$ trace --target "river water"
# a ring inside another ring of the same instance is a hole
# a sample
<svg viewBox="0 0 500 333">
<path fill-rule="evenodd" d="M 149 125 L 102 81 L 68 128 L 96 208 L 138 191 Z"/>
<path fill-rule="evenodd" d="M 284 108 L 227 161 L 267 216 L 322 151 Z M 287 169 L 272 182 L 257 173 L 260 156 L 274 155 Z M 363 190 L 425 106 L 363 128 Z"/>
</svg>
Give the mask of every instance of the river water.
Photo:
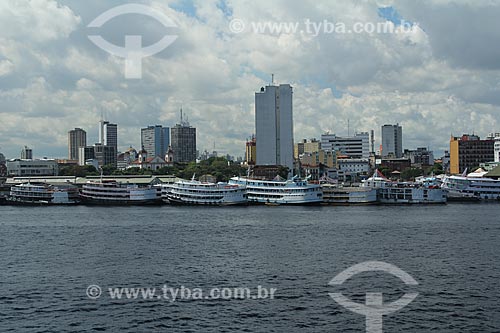
<svg viewBox="0 0 500 333">
<path fill-rule="evenodd" d="M 500 332 L 500 204 L 449 204 L 434 206 L 293 207 L 258 206 L 225 208 L 209 207 L 22 207 L 0 206 L 0 332 L 365 332 L 365 315 L 352 312 L 332 299 L 328 293 L 341 293 L 355 302 L 364 304 L 367 292 L 382 292 L 384 305 L 412 292 L 419 294 L 415 300 L 400 310 L 383 317 L 383 332 Z M 396 266 L 414 278 L 419 285 L 411 285 L 387 272 L 359 272 L 340 285 L 329 285 L 330 280 L 349 267 L 368 261 L 378 261 Z M 116 288 L 154 288 L 154 297 L 124 297 L 118 299 L 110 293 Z M 224 298 L 210 292 L 248 288 L 257 298 Z M 173 291 L 183 289 L 183 297 L 163 297 L 162 288 Z M 196 290 L 203 292 L 202 300 L 188 295 Z M 258 288 L 270 292 L 274 289 L 273 297 L 257 293 Z"/>
</svg>

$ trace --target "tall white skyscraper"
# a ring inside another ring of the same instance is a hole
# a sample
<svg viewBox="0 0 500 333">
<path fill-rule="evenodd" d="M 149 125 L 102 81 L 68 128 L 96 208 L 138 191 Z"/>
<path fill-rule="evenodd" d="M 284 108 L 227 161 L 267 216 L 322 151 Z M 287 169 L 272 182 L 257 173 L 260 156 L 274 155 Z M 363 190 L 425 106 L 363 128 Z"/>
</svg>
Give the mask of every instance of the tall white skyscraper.
<svg viewBox="0 0 500 333">
<path fill-rule="evenodd" d="M 400 158 L 403 156 L 402 141 L 402 127 L 398 124 L 394 125 L 382 125 L 382 150 L 381 155 L 384 156 L 393 155 L 398 158 Z"/>
<path fill-rule="evenodd" d="M 271 85 L 261 88 L 260 92 L 255 92 L 255 112 L 256 134 L 256 165 L 281 165 L 293 170 L 293 118 L 292 87 L 288 84 L 280 84 L 279 86 Z"/>
</svg>

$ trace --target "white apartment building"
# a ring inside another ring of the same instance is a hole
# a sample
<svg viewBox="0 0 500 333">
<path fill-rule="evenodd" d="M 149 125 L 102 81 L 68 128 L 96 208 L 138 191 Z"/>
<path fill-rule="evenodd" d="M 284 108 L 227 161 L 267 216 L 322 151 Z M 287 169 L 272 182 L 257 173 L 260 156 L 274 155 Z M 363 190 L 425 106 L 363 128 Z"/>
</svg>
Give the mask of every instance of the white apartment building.
<svg viewBox="0 0 500 333">
<path fill-rule="evenodd" d="M 370 136 L 368 132 L 364 132 L 360 133 L 357 133 L 353 136 L 338 136 L 334 134 L 329 134 L 329 133 L 321 135 L 321 149 L 328 151 L 336 151 L 343 155 L 356 159 L 368 159 L 370 155 L 369 144 Z"/>
</svg>

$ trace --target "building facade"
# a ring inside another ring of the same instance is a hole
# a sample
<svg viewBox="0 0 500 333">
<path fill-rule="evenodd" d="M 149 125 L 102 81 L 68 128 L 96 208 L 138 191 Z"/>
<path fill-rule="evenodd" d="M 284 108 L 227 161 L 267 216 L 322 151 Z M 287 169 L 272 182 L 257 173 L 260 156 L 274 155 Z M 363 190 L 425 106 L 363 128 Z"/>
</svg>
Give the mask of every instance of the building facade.
<svg viewBox="0 0 500 333">
<path fill-rule="evenodd" d="M 368 159 L 370 156 L 369 145 L 369 141 L 370 137 L 368 132 L 363 132 L 361 133 L 357 133 L 353 136 L 340 137 L 334 134 L 325 133 L 321 137 L 321 149 L 329 151 L 336 151 L 345 156 L 356 159 Z"/>
<path fill-rule="evenodd" d="M 255 92 L 255 113 L 256 135 L 256 165 L 279 165 L 288 167 L 289 170 L 293 170 L 294 163 L 293 124 L 293 94 L 291 85 L 287 84 L 281 84 L 278 86 L 274 85 L 270 85 L 261 88 L 260 92 Z"/>
<path fill-rule="evenodd" d="M 495 141 L 492 137 L 482 141 L 479 136 L 475 135 L 464 134 L 460 137 L 450 137 L 450 174 L 457 174 L 462 173 L 467 169 L 470 173 L 482 163 L 491 162 L 495 160 L 495 150 L 494 152 Z"/>
<path fill-rule="evenodd" d="M 6 162 L 8 176 L 57 176 L 59 170 L 57 161 L 52 159 L 13 159 Z"/>
<path fill-rule="evenodd" d="M 86 147 L 87 143 L 86 138 L 86 131 L 80 128 L 75 128 L 74 130 L 70 130 L 68 133 L 68 159 L 71 160 L 79 160 L 79 148 L 84 147 Z"/>
<path fill-rule="evenodd" d="M 181 123 L 171 128 L 171 145 L 173 152 L 174 162 L 188 162 L 195 161 L 197 156 L 196 143 L 196 128 L 190 126 L 187 121 L 181 121 Z"/>
<path fill-rule="evenodd" d="M 149 154 L 151 158 L 157 156 L 162 158 L 166 155 L 168 148 L 170 144 L 170 129 L 161 125 L 157 125 L 153 126 L 149 126 L 141 129 L 141 145 Z"/>
<path fill-rule="evenodd" d="M 338 169 L 346 175 L 354 176 L 355 175 L 368 174 L 370 167 L 369 159 L 350 158 L 352 159 L 338 159 L 337 161 L 338 165 Z"/>
<path fill-rule="evenodd" d="M 381 155 L 385 157 L 386 156 L 392 156 L 400 159 L 403 155 L 402 134 L 402 127 L 398 124 L 395 125 L 383 125 L 381 129 L 381 134 L 382 142 L 381 144 L 382 148 Z"/>
</svg>

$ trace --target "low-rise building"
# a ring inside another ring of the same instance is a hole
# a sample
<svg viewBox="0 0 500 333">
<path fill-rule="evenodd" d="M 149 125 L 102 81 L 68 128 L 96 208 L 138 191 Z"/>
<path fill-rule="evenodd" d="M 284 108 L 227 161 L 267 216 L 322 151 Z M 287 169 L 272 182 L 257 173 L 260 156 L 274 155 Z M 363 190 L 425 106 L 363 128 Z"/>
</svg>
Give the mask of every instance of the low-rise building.
<svg viewBox="0 0 500 333">
<path fill-rule="evenodd" d="M 8 176 L 58 176 L 59 169 L 57 161 L 53 159 L 13 159 L 6 162 Z"/>
<path fill-rule="evenodd" d="M 299 158 L 302 165 L 318 166 L 322 164 L 329 168 L 337 168 L 337 156 L 335 151 L 326 151 L 319 148 L 319 151 L 307 153 L 303 153 Z"/>
<path fill-rule="evenodd" d="M 415 150 L 411 150 L 407 149 L 404 150 L 404 157 L 410 159 L 412 165 L 415 166 L 430 166 L 434 165 L 434 157 L 433 152 L 424 147 L 420 147 Z"/>
<path fill-rule="evenodd" d="M 130 168 L 136 167 L 142 169 L 154 170 L 155 171 L 167 166 L 167 164 L 164 159 L 163 159 L 158 156 L 150 157 L 149 158 L 148 153 L 144 148 L 139 151 L 138 155 L 138 159 L 134 161 L 130 164 Z"/>
<path fill-rule="evenodd" d="M 408 158 L 382 158 L 380 166 L 383 168 L 385 168 L 389 169 L 391 173 L 395 171 L 401 172 L 406 169 L 411 167 L 411 160 Z"/>
<path fill-rule="evenodd" d="M 351 175 L 355 176 L 369 173 L 370 164 L 368 159 L 355 159 L 343 158 L 339 158 L 337 161 L 339 170 L 344 172 L 347 175 Z"/>
</svg>

